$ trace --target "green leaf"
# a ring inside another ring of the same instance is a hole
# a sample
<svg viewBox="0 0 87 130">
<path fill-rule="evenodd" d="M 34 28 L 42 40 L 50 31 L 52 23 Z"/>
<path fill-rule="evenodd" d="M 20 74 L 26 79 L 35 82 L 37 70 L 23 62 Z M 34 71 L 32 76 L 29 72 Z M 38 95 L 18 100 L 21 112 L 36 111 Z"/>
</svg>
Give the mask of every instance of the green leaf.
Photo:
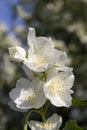
<svg viewBox="0 0 87 130">
<path fill-rule="evenodd" d="M 75 120 L 69 120 L 66 124 L 64 128 L 62 129 L 65 130 L 85 130 L 87 129 L 81 128 L 77 125 L 77 124 Z"/>
<path fill-rule="evenodd" d="M 87 100 L 82 100 L 81 98 L 81 100 L 73 98 L 72 101 L 72 105 L 77 106 L 87 106 Z"/>
</svg>

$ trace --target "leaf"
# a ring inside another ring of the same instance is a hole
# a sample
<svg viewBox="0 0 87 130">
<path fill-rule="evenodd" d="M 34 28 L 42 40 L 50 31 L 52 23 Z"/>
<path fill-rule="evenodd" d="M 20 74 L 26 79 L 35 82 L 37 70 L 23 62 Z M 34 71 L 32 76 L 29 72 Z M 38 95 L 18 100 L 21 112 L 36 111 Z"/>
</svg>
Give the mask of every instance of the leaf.
<svg viewBox="0 0 87 130">
<path fill-rule="evenodd" d="M 64 128 L 62 129 L 65 130 L 85 130 L 87 129 L 81 128 L 77 125 L 77 124 L 75 120 L 69 120 L 66 124 Z"/>
<path fill-rule="evenodd" d="M 79 99 L 81 100 L 73 98 L 72 100 L 72 104 L 75 106 L 87 106 L 87 100 L 85 100 Z"/>
</svg>

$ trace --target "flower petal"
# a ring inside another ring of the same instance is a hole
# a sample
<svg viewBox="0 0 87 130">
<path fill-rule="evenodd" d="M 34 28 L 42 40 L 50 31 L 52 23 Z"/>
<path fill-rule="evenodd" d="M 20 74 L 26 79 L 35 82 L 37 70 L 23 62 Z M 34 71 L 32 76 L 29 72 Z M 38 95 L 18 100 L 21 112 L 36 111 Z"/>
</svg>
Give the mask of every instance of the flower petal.
<svg viewBox="0 0 87 130">
<path fill-rule="evenodd" d="M 45 51 L 46 53 L 49 47 L 50 49 L 53 48 L 53 44 L 51 38 L 43 37 L 38 37 L 36 38 L 35 51 L 40 51 L 44 52 Z"/>
<path fill-rule="evenodd" d="M 29 30 L 27 38 L 29 47 L 33 50 L 32 51 L 34 50 L 34 45 L 35 47 L 36 42 L 35 29 L 33 28 L 29 28 Z"/>
<path fill-rule="evenodd" d="M 73 71 L 73 68 L 72 67 L 62 66 L 55 66 L 55 69 L 59 71 Z"/>
<path fill-rule="evenodd" d="M 15 103 L 11 100 L 10 100 L 8 104 L 12 110 L 20 112 L 26 112 L 27 110 L 17 108 Z"/>
<path fill-rule="evenodd" d="M 33 72 L 28 68 L 30 67 L 27 67 L 24 63 L 23 67 L 22 67 L 25 73 L 30 80 L 33 80 L 34 79 L 34 75 Z"/>
<path fill-rule="evenodd" d="M 67 60 L 67 56 L 65 52 L 60 51 L 56 50 L 58 54 L 57 53 L 57 57 L 56 64 L 54 65 L 60 66 L 64 66 L 65 65 Z"/>
</svg>

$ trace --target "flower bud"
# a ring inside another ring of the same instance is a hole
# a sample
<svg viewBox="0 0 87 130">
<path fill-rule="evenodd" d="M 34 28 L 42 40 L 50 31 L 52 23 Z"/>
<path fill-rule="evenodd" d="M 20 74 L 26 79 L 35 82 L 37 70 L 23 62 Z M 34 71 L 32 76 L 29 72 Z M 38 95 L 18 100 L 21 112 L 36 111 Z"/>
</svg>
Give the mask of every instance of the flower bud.
<svg viewBox="0 0 87 130">
<path fill-rule="evenodd" d="M 10 58 L 12 61 L 21 62 L 26 58 L 26 53 L 24 49 L 20 47 L 16 46 L 14 47 L 10 47 L 9 50 Z"/>
</svg>

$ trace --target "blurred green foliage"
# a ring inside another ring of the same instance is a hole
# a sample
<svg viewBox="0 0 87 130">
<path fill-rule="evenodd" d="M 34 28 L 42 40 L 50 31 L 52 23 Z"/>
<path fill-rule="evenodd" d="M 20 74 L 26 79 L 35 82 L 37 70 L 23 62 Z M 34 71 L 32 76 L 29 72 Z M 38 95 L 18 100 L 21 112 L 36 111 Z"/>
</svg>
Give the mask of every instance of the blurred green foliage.
<svg viewBox="0 0 87 130">
<path fill-rule="evenodd" d="M 21 25 L 16 25 L 12 27 L 13 31 L 17 34 L 16 38 L 12 37 L 5 33 L 6 29 L 5 25 L 0 25 L 0 130 L 17 130 L 21 129 L 21 122 L 23 117 L 23 113 L 13 112 L 15 111 L 9 109 L 8 105 L 9 97 L 9 91 L 14 87 L 15 87 L 16 80 L 22 75 L 23 77 L 24 73 L 19 64 L 11 62 L 8 53 L 8 47 L 11 46 L 18 45 L 20 46 L 24 38 L 25 40 L 27 36 L 27 32 L 26 28 L 31 27 L 35 27 L 37 34 L 37 36 L 43 36 L 52 37 L 53 40 L 56 46 L 56 48 L 66 52 L 69 58 L 67 62 L 68 65 L 74 67 L 75 81 L 73 89 L 74 89 L 74 93 L 73 97 L 77 98 L 78 99 L 86 99 L 87 101 L 87 0 L 21 0 L 18 4 L 13 7 L 13 10 L 15 10 L 15 16 L 18 16 L 22 18 L 25 22 L 25 27 Z M 84 107 L 73 106 L 67 110 L 66 108 L 62 108 L 61 110 L 57 109 L 54 109 L 54 107 L 50 108 L 50 111 L 57 112 L 59 113 L 57 114 L 63 114 L 64 124 L 69 118 L 76 120 L 81 127 L 83 127 L 87 126 L 87 110 L 84 104 Z M 27 45 L 22 45 L 26 48 Z M 30 118 L 33 118 L 34 114 L 33 116 Z"/>
<path fill-rule="evenodd" d="M 77 125 L 77 124 L 75 120 L 71 120 L 67 122 L 63 130 L 86 130 L 81 128 Z"/>
</svg>

